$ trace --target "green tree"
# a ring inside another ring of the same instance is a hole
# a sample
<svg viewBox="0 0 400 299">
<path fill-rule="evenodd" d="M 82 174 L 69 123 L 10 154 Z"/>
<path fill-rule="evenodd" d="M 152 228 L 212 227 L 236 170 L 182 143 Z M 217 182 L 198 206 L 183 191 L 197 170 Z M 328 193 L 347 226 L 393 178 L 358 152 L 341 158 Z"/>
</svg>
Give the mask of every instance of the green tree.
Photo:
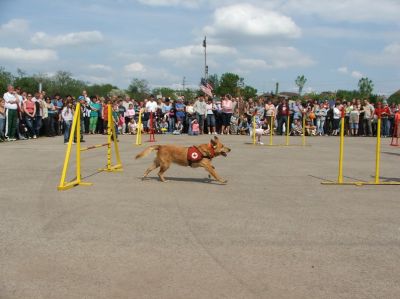
<svg viewBox="0 0 400 299">
<path fill-rule="evenodd" d="M 10 72 L 6 71 L 4 67 L 0 67 L 0 92 L 3 93 L 7 91 L 7 87 L 9 84 L 13 84 L 14 80 L 14 77 Z"/>
<path fill-rule="evenodd" d="M 150 94 L 150 89 L 148 85 L 148 81 L 144 79 L 133 78 L 127 90 L 127 91 L 130 96 L 137 100 L 142 101 Z"/>
<path fill-rule="evenodd" d="M 226 73 L 222 74 L 220 79 L 218 88 L 214 92 L 219 95 L 229 94 L 233 95 L 237 94 L 237 90 L 238 84 L 241 78 L 237 74 L 231 73 Z"/>
<path fill-rule="evenodd" d="M 172 99 L 176 99 L 177 98 L 176 95 L 175 90 L 174 90 L 170 88 L 165 87 L 161 87 L 159 88 L 155 88 L 152 90 L 152 94 L 156 96 L 158 95 L 162 95 L 163 97 L 167 97 Z"/>
<path fill-rule="evenodd" d="M 93 95 L 106 96 L 110 91 L 114 89 L 118 89 L 117 87 L 111 84 L 93 84 L 95 85 L 90 85 L 86 87 L 86 88 L 88 95 L 92 96 Z"/>
<path fill-rule="evenodd" d="M 374 86 L 373 81 L 367 78 L 369 77 L 364 77 L 359 80 L 358 85 L 360 94 L 364 97 L 369 97 L 372 93 Z"/>
<path fill-rule="evenodd" d="M 250 98 L 256 98 L 257 96 L 257 89 L 256 89 L 253 87 L 249 86 L 245 86 L 242 90 L 241 88 L 241 96 L 246 100 L 248 100 Z"/>
<path fill-rule="evenodd" d="M 391 103 L 396 103 L 396 104 L 400 103 L 400 90 L 398 90 L 398 91 L 394 93 L 388 98 L 388 102 Z"/>
<path fill-rule="evenodd" d="M 304 75 L 303 75 L 296 77 L 295 83 L 298 87 L 299 91 L 299 95 L 301 96 L 302 91 L 307 81 L 307 80 Z"/>
<path fill-rule="evenodd" d="M 212 85 L 214 93 L 217 88 L 218 90 L 220 84 L 219 83 L 219 79 L 217 74 L 212 74 L 214 75 L 209 75 L 208 80 L 208 82 Z"/>
<path fill-rule="evenodd" d="M 195 98 L 198 94 L 197 95 L 197 90 L 195 90 L 187 88 L 187 90 L 186 88 L 183 92 L 179 93 L 184 96 L 185 100 L 186 100 L 190 101 L 195 99 Z"/>
<path fill-rule="evenodd" d="M 109 97 L 113 97 L 116 96 L 118 98 L 124 98 L 129 95 L 128 94 L 125 90 L 123 90 L 116 88 L 117 89 L 113 89 L 107 94 Z"/>
</svg>

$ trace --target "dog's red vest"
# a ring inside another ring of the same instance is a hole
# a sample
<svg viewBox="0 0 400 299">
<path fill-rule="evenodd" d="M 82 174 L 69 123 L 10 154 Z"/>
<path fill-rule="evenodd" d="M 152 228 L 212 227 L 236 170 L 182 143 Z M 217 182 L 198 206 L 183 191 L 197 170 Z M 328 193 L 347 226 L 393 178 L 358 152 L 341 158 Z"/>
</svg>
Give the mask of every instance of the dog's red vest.
<svg viewBox="0 0 400 299">
<path fill-rule="evenodd" d="M 192 146 L 188 148 L 187 158 L 190 163 L 194 163 L 198 162 L 203 159 L 203 154 L 194 146 Z"/>
</svg>

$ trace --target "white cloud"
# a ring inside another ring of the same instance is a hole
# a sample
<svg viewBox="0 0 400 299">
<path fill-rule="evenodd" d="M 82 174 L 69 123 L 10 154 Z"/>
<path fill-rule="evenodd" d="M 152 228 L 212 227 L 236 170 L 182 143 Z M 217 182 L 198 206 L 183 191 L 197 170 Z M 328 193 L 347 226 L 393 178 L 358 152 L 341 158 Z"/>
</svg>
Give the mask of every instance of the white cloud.
<svg viewBox="0 0 400 299">
<path fill-rule="evenodd" d="M 301 31 L 291 18 L 271 10 L 249 4 L 236 4 L 217 8 L 214 13 L 214 21 L 212 25 L 204 28 L 205 33 L 212 36 L 229 36 L 233 35 L 236 39 L 240 35 L 254 37 L 271 37 L 278 36 L 281 38 L 295 38 L 301 36 Z"/>
<path fill-rule="evenodd" d="M 174 60 L 195 59 L 199 57 L 204 55 L 204 48 L 200 45 L 190 45 L 186 46 L 162 50 L 158 53 L 161 57 Z M 211 55 L 219 55 L 236 54 L 237 50 L 234 48 L 225 46 L 217 45 L 208 45 L 207 48 L 207 53 Z"/>
<path fill-rule="evenodd" d="M 32 49 L 12 48 L 0 47 L 0 60 L 9 61 L 9 60 L 19 62 L 30 63 L 43 62 L 50 61 L 58 59 L 57 53 L 53 50 L 47 49 Z"/>
<path fill-rule="evenodd" d="M 88 66 L 89 69 L 103 71 L 112 71 L 112 68 L 109 66 L 104 65 L 100 64 L 92 64 Z"/>
<path fill-rule="evenodd" d="M 345 66 L 341 67 L 340 67 L 336 70 L 340 73 L 347 74 L 349 72 L 347 67 Z"/>
<path fill-rule="evenodd" d="M 8 34 L 15 33 L 21 33 L 27 31 L 29 27 L 29 24 L 27 20 L 23 19 L 11 19 L 10 21 L 0 26 L 0 33 L 4 33 Z"/>
<path fill-rule="evenodd" d="M 128 73 L 144 73 L 146 70 L 145 66 L 139 62 L 135 62 L 128 65 L 125 65 L 124 70 Z"/>
<path fill-rule="evenodd" d="M 31 40 L 34 44 L 43 45 L 50 47 L 54 47 L 72 45 L 76 45 L 101 42 L 104 39 L 102 33 L 98 31 L 87 31 L 83 32 L 75 32 L 62 35 L 51 36 L 43 32 L 39 32 L 35 33 Z"/>
<path fill-rule="evenodd" d="M 357 71 L 352 71 L 351 74 L 352 77 L 358 79 L 359 79 L 363 77 L 363 74 L 361 72 Z"/>
<path fill-rule="evenodd" d="M 296 15 L 305 15 L 318 16 L 322 19 L 332 21 L 344 21 L 350 23 L 366 22 L 381 23 L 385 23 L 394 21 L 398 23 L 398 13 L 400 10 L 400 2 L 395 0 L 382 0 L 378 1 L 372 0 L 337 0 L 339 1 L 323 0 L 316 1 L 314 0 L 282 0 L 278 1 L 274 0 L 268 0 L 267 2 L 281 11 Z"/>
<path fill-rule="evenodd" d="M 138 0 L 138 2 L 144 4 L 144 5 L 155 6 L 182 6 L 186 7 L 193 8 L 199 7 L 202 2 L 205 2 L 201 0 Z"/>
<path fill-rule="evenodd" d="M 400 43 L 396 42 L 390 44 L 383 48 L 381 52 L 377 53 L 358 53 L 354 55 L 363 63 L 370 66 L 379 67 L 388 67 L 386 66 L 395 67 L 400 67 Z"/>
<path fill-rule="evenodd" d="M 245 59 L 238 59 L 237 61 L 240 66 L 246 69 L 260 69 L 269 68 L 269 66 L 266 62 L 265 60 L 259 59 L 249 59 L 243 58 Z"/>
</svg>

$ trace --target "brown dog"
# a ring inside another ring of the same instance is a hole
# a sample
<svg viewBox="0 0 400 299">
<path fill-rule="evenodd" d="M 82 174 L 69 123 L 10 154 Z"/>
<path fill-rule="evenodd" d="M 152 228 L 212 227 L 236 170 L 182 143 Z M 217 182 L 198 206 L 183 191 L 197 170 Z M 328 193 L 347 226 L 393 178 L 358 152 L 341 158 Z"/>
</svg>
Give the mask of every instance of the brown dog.
<svg viewBox="0 0 400 299">
<path fill-rule="evenodd" d="M 210 142 L 209 144 L 203 144 L 191 147 L 185 147 L 170 145 L 156 145 L 148 147 L 136 156 L 137 159 L 147 156 L 151 151 L 158 150 L 157 155 L 153 163 L 145 172 L 143 176 L 143 180 L 152 171 L 157 168 L 160 167 L 158 175 L 161 181 L 165 182 L 164 174 L 173 162 L 182 166 L 201 167 L 205 168 L 209 173 L 212 176 L 221 183 L 226 183 L 227 181 L 221 178 L 216 172 L 214 167 L 211 163 L 211 160 L 215 157 L 221 155 L 226 157 L 227 153 L 232 150 L 222 144 L 216 136 Z"/>
</svg>

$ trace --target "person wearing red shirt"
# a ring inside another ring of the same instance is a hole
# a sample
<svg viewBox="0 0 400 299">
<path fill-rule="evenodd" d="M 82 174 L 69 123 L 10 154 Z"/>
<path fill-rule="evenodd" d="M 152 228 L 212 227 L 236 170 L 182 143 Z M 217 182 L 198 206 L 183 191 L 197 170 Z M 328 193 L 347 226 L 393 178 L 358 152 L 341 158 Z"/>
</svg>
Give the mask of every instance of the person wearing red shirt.
<svg viewBox="0 0 400 299">
<path fill-rule="evenodd" d="M 379 118 L 381 118 L 382 126 L 382 133 L 383 137 L 388 137 L 390 134 L 390 124 L 389 117 L 391 113 L 389 107 L 387 103 L 384 103 L 383 107 L 381 102 L 378 102 L 375 111 L 375 115 Z"/>
</svg>

